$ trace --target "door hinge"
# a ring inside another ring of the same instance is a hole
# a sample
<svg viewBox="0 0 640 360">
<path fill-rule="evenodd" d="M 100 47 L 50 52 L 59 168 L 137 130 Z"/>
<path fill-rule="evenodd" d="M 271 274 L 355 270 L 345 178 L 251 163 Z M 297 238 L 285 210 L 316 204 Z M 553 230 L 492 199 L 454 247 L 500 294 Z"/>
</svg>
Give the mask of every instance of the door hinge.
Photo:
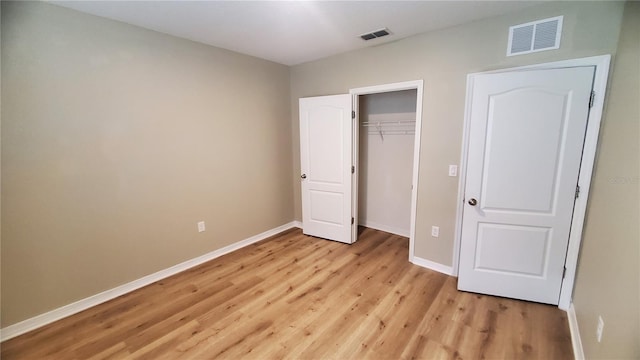
<svg viewBox="0 0 640 360">
<path fill-rule="evenodd" d="M 577 185 L 575 193 L 575 199 L 579 198 L 580 192 L 580 187 L 581 186 Z"/>
<path fill-rule="evenodd" d="M 563 279 L 565 278 L 566 272 L 567 270 L 566 265 L 563 269 L 562 278 Z"/>
<path fill-rule="evenodd" d="M 353 120 L 354 119 L 355 119 L 356 116 L 355 111 L 352 110 L 351 115 Z"/>
<path fill-rule="evenodd" d="M 354 223 L 354 217 L 351 217 L 351 225 L 355 224 Z"/>
<path fill-rule="evenodd" d="M 595 100 L 595 91 L 592 91 L 589 99 L 589 108 L 592 108 Z"/>
<path fill-rule="evenodd" d="M 355 172 L 355 166 L 351 166 L 351 173 L 354 174 Z"/>
</svg>

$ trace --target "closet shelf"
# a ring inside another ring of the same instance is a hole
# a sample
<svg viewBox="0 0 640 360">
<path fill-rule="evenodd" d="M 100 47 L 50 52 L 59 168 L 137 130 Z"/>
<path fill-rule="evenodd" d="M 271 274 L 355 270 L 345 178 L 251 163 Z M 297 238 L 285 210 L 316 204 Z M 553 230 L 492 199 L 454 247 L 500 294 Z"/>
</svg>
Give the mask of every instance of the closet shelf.
<svg viewBox="0 0 640 360">
<path fill-rule="evenodd" d="M 415 125 L 416 121 L 415 120 L 409 121 L 410 120 L 402 121 L 387 120 L 385 121 L 366 121 L 361 123 L 363 127 L 380 127 L 401 126 L 411 126 Z"/>
<path fill-rule="evenodd" d="M 367 134 L 371 136 L 372 135 L 379 135 L 384 142 L 384 136 L 389 135 L 415 135 L 415 130 L 414 126 L 407 125 L 402 123 L 402 126 L 385 127 L 383 126 L 372 126 L 367 128 Z"/>
<path fill-rule="evenodd" d="M 369 135 L 415 135 L 415 131 L 413 130 L 382 130 L 381 132 L 377 131 L 369 131 L 368 134 Z"/>
<path fill-rule="evenodd" d="M 384 135 L 415 135 L 415 128 L 416 120 L 381 120 L 379 121 L 365 121 L 360 124 L 365 128 L 368 128 L 368 135 L 379 135 L 382 141 L 384 141 Z"/>
</svg>

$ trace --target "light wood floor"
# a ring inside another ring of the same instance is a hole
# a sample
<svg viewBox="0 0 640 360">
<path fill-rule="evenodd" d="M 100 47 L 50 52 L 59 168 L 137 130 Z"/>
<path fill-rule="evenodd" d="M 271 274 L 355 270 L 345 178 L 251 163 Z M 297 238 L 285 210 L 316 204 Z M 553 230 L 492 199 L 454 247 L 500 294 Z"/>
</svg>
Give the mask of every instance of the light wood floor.
<svg viewBox="0 0 640 360">
<path fill-rule="evenodd" d="M 408 263 L 408 239 L 369 229 L 363 230 L 356 245 L 347 245 L 306 236 L 296 229 L 283 233 L 14 339 L 2 343 L 1 359 L 103 359 L 107 358 L 188 359 L 226 358 L 233 359 L 515 359 L 573 359 L 566 314 L 555 307 L 456 291 L 456 279 Z"/>
</svg>

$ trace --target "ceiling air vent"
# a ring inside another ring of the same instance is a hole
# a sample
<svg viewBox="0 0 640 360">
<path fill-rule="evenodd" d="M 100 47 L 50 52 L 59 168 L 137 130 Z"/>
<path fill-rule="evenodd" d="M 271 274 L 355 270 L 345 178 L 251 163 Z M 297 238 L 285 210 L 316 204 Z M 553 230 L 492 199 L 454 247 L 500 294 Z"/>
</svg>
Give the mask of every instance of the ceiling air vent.
<svg viewBox="0 0 640 360">
<path fill-rule="evenodd" d="M 360 39 L 361 38 L 366 41 L 367 40 L 371 40 L 377 38 L 386 36 L 390 34 L 389 30 L 387 28 L 383 28 L 383 29 L 378 30 L 360 35 Z"/>
<path fill-rule="evenodd" d="M 547 50 L 558 49 L 560 46 L 561 30 L 562 32 L 563 15 L 558 17 L 550 18 L 509 27 L 509 34 L 507 56 L 518 55 Z"/>
</svg>

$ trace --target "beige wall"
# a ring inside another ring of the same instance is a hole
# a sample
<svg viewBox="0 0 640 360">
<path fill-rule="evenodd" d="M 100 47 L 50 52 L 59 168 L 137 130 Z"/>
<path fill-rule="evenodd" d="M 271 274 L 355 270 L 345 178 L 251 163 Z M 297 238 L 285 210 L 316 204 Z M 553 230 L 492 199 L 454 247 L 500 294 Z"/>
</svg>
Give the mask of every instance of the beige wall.
<svg viewBox="0 0 640 360">
<path fill-rule="evenodd" d="M 2 220 L 1 222 L 2 214 L 1 207 L 2 199 L 2 180 L 1 173 L 2 175 L 1 162 L 1 153 L 2 143 L 1 139 L 2 137 L 1 133 L 2 133 L 1 129 L 2 119 L 1 115 L 2 103 L 2 94 L 1 85 L 2 81 L 1 70 L 0 72 L 0 322 L 1 320 L 2 297 L 1 294 L 2 278 L 1 274 L 2 254 L 2 246 L 1 248 L 2 240 Z M 0 70 L 2 67 L 1 52 L 2 26 L 0 26 Z M 2 6 L 0 6 L 0 20 L 2 15 Z M 0 328 L 2 327 L 0 323 Z"/>
<path fill-rule="evenodd" d="M 602 125 L 595 174 L 593 179 L 574 295 L 574 304 L 585 354 L 588 359 L 640 359 L 640 185 L 640 2 L 629 2 L 626 6 L 617 55 L 614 61 L 609 93 Z M 596 331 L 599 314 L 603 318 L 605 325 L 601 344 L 596 341 Z"/>
<path fill-rule="evenodd" d="M 2 261 L 2 323 L 3 327 L 133 280 L 286 223 L 293 219 L 289 75 L 289 67 L 46 4 L 32 2 L 10 3 L 2 2 Z M 198 234 L 195 222 L 205 220 L 208 231 Z"/>
<path fill-rule="evenodd" d="M 302 97 L 346 93 L 352 88 L 403 81 L 424 79 L 423 113 L 415 246 L 415 256 L 446 265 L 452 264 L 458 178 L 448 177 L 448 165 L 459 163 L 461 145 L 466 79 L 468 73 L 529 64 L 596 55 L 615 53 L 623 10 L 623 2 L 555 2 L 541 5 L 520 12 L 416 36 L 384 45 L 363 49 L 292 67 L 291 78 L 292 137 L 294 161 L 293 166 L 295 213 L 297 219 L 301 219 L 299 172 L 298 98 Z M 506 58 L 508 26 L 564 14 L 564 26 L 561 49 Z M 440 225 L 440 238 L 430 237 L 431 225 Z"/>
<path fill-rule="evenodd" d="M 2 3 L 1 113 L 2 199 L 1 243 L 2 328 L 14 323 L 127 282 L 296 219 L 300 219 L 298 97 L 345 93 L 351 88 L 424 78 L 425 88 L 416 245 L 416 255 L 448 266 L 452 260 L 457 178 L 447 177 L 447 165 L 459 162 L 466 79 L 467 73 L 620 51 L 615 61 L 590 203 L 574 299 L 586 353 L 589 358 L 638 357 L 639 322 L 638 175 L 639 96 L 639 4 L 628 4 L 619 49 L 617 43 L 623 8 L 619 2 L 550 3 L 516 13 L 414 37 L 381 46 L 359 50 L 291 68 L 42 3 Z M 505 58 L 507 26 L 555 15 L 566 15 L 561 50 Z M 603 343 L 596 343 L 594 334 L 598 314 L 606 320 Z M 442 227 L 438 240 L 428 236 L 431 224 Z M 207 232 L 196 233 L 196 221 L 207 221 Z"/>
</svg>

